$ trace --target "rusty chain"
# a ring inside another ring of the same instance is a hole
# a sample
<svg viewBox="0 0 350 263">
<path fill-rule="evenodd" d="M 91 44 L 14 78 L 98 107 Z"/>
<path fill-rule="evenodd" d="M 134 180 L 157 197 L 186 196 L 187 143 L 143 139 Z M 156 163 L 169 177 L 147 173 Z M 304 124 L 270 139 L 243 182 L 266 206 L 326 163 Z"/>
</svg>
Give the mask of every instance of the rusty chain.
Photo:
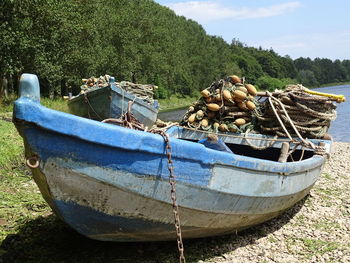
<svg viewBox="0 0 350 263">
<path fill-rule="evenodd" d="M 184 252 L 184 247 L 182 239 L 182 235 L 179 214 L 179 210 L 177 202 L 176 191 L 176 183 L 174 173 L 173 171 L 174 169 L 172 158 L 172 149 L 170 143 L 169 135 L 163 130 L 158 130 L 157 129 L 148 131 L 162 136 L 165 142 L 165 147 L 167 159 L 168 159 L 167 164 L 169 172 L 169 182 L 171 186 L 171 197 L 173 209 L 174 219 L 174 225 L 176 230 L 178 251 L 179 251 L 179 263 L 186 263 Z M 114 124 L 121 125 L 127 128 L 141 130 L 145 131 L 148 130 L 135 119 L 132 115 L 131 110 L 133 101 L 128 103 L 128 112 L 119 119 L 106 119 L 101 122 L 106 122 Z"/>
<path fill-rule="evenodd" d="M 176 193 L 176 183 L 174 173 L 173 171 L 174 169 L 172 158 L 172 151 L 169 138 L 169 135 L 167 134 L 163 131 L 154 131 L 154 133 L 158 133 L 159 134 L 163 137 L 166 144 L 166 154 L 168 159 L 168 163 L 169 177 L 169 182 L 171 186 L 171 196 L 173 208 L 174 219 L 174 223 L 176 231 L 177 237 L 177 242 L 179 254 L 179 262 L 182 263 L 186 263 L 185 257 L 184 254 L 184 247 L 182 239 L 182 235 L 179 214 L 179 210 L 177 202 Z"/>
</svg>

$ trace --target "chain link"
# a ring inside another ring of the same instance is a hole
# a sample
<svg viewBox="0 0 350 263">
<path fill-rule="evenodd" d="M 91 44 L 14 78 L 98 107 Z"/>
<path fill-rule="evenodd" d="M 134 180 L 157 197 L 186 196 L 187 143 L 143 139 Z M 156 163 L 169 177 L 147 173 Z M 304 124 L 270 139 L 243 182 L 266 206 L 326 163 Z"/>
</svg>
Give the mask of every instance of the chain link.
<svg viewBox="0 0 350 263">
<path fill-rule="evenodd" d="M 170 143 L 169 135 L 163 130 L 151 130 L 149 131 L 156 134 L 160 134 L 163 138 L 165 142 L 166 155 L 168 160 L 167 164 L 169 172 L 169 181 L 171 188 L 171 196 L 174 218 L 174 225 L 176 230 L 178 251 L 179 251 L 179 263 L 186 263 L 184 252 L 184 246 L 182 240 L 182 235 L 179 214 L 179 210 L 177 202 L 176 193 L 176 183 L 174 173 L 174 168 L 172 158 L 172 149 Z M 128 107 L 128 111 L 127 111 L 125 120 L 123 121 L 116 119 L 109 119 L 102 121 L 104 122 L 111 121 L 118 124 L 128 128 L 134 129 L 134 127 L 140 130 L 145 130 L 143 126 L 139 127 L 139 123 L 134 117 L 130 117 L 129 114 L 131 114 L 131 109 L 133 102 L 130 101 Z M 85 102 L 90 105 L 88 98 L 85 95 Z"/>
<path fill-rule="evenodd" d="M 169 136 L 163 131 L 158 131 L 155 133 L 158 133 L 163 137 L 166 144 L 166 153 L 168 160 L 167 165 L 168 163 L 168 168 L 170 176 L 169 177 L 169 182 L 171 186 L 171 196 L 173 209 L 174 219 L 174 223 L 176 231 L 177 237 L 177 242 L 179 254 L 179 262 L 182 263 L 186 263 L 186 262 L 184 254 L 184 246 L 182 240 L 182 235 L 179 214 L 179 210 L 177 202 L 176 193 L 176 183 L 174 173 L 174 168 L 172 158 L 172 149 L 170 143 Z"/>
</svg>

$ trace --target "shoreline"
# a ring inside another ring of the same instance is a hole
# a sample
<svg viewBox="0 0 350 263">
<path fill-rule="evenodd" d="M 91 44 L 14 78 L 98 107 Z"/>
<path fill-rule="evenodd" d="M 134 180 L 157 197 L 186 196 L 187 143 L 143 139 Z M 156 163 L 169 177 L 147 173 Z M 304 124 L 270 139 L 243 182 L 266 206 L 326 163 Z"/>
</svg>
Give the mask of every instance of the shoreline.
<svg viewBox="0 0 350 263">
<path fill-rule="evenodd" d="M 260 231 L 268 233 L 251 242 L 251 235 L 242 233 L 237 235 L 237 239 L 232 242 L 236 249 L 226 253 L 219 258 L 201 262 L 218 262 L 231 263 L 250 262 L 254 263 L 265 262 L 336 262 L 343 263 L 350 262 L 350 147 L 350 143 L 346 142 L 334 142 L 331 156 L 326 163 L 323 172 L 310 192 L 309 196 L 284 213 L 278 218 L 274 219 L 259 226 L 254 227 L 251 231 Z M 270 232 L 266 229 L 272 228 L 277 228 L 276 231 Z M 282 225 L 281 222 L 287 222 Z"/>
</svg>

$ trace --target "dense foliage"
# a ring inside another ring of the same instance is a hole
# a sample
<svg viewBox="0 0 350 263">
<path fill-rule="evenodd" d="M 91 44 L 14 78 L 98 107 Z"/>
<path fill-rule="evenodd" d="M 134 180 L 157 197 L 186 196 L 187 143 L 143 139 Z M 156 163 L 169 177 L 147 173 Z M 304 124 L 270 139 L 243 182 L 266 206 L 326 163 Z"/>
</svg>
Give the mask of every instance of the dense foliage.
<svg viewBox="0 0 350 263">
<path fill-rule="evenodd" d="M 0 4 L 0 76 L 9 81 L 9 86 L 15 87 L 19 75 L 24 72 L 34 73 L 39 76 L 44 94 L 67 94 L 67 87 L 79 87 L 81 78 L 107 74 L 114 75 L 117 80 L 129 80 L 141 83 L 152 83 L 158 85 L 157 96 L 163 99 L 173 94 L 186 95 L 193 95 L 217 79 L 230 74 L 245 76 L 248 81 L 264 88 L 272 89 L 286 83 L 286 79 L 292 82 L 300 82 L 307 86 L 316 86 L 324 83 L 350 81 L 350 60 L 341 61 L 337 60 L 300 58 L 294 61 L 289 56 L 283 57 L 271 50 L 249 47 L 234 39 L 230 45 L 220 37 L 207 35 L 202 26 L 193 21 L 176 15 L 173 11 L 150 0 L 65 0 L 2 0 Z"/>
</svg>

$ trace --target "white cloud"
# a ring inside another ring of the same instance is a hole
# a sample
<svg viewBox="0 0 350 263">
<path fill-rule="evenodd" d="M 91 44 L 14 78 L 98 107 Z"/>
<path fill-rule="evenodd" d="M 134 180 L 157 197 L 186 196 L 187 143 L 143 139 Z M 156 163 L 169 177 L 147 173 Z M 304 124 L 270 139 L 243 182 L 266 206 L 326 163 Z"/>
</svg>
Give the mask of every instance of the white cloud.
<svg viewBox="0 0 350 263">
<path fill-rule="evenodd" d="M 288 2 L 281 4 L 258 8 L 236 7 L 228 7 L 222 3 L 218 1 L 191 1 L 189 2 L 180 2 L 166 5 L 170 8 L 174 10 L 177 15 L 181 15 L 194 20 L 200 23 L 204 23 L 216 20 L 227 19 L 253 19 L 266 17 L 277 16 L 293 11 L 302 5 L 298 2 Z"/>
<path fill-rule="evenodd" d="M 340 59 L 350 59 L 350 52 L 347 50 L 350 45 L 350 30 L 345 31 L 339 31 L 298 35 L 290 35 L 272 39 L 264 40 L 256 40 L 256 43 L 249 43 L 249 45 L 256 46 L 261 46 L 266 49 L 273 48 L 274 51 L 281 55 L 289 55 L 293 58 L 304 57 L 316 58 L 317 57 L 321 58 Z"/>
</svg>

